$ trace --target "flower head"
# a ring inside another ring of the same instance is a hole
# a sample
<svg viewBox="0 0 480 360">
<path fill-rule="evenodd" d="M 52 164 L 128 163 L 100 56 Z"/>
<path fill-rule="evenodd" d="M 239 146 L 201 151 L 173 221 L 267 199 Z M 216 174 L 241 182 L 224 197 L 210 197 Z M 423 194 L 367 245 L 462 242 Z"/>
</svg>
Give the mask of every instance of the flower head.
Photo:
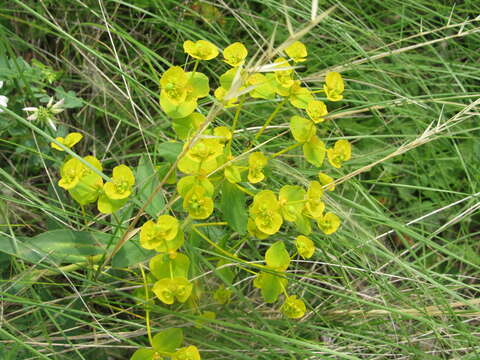
<svg viewBox="0 0 480 360">
<path fill-rule="evenodd" d="M 326 189 L 330 191 L 332 191 L 336 188 L 335 187 L 334 179 L 330 176 L 324 173 L 320 172 L 318 175 L 319 181 L 322 186 L 322 187 L 327 186 Z"/>
<path fill-rule="evenodd" d="M 313 256 L 313 255 L 315 251 L 315 246 L 312 240 L 304 235 L 300 235 L 296 237 L 295 241 L 295 245 L 297 249 L 298 254 L 304 259 L 308 259 Z"/>
<path fill-rule="evenodd" d="M 233 67 L 237 67 L 241 65 L 245 62 L 245 59 L 248 54 L 248 52 L 246 48 L 243 44 L 239 42 L 235 42 L 227 47 L 223 51 L 224 61 Z"/>
<path fill-rule="evenodd" d="M 24 111 L 33 113 L 27 117 L 27 120 L 34 121 L 46 122 L 55 132 L 57 129 L 54 120 L 56 115 L 64 111 L 63 105 L 64 103 L 64 98 L 53 104 L 54 99 L 55 98 L 51 97 L 48 103 L 44 108 L 44 106 L 34 107 L 29 107 L 23 108 Z"/>
<path fill-rule="evenodd" d="M 179 231 L 179 223 L 177 219 L 169 215 L 161 215 L 156 222 L 150 220 L 143 224 L 140 230 L 140 244 L 146 249 L 155 249 L 161 246 L 173 251 L 176 250 L 173 243 L 176 238 Z"/>
<path fill-rule="evenodd" d="M 191 346 L 181 348 L 172 355 L 171 359 L 174 360 L 199 360 L 201 359 L 200 354 L 196 346 L 190 345 Z"/>
<path fill-rule="evenodd" d="M 214 58 L 219 54 L 219 50 L 215 45 L 208 41 L 204 40 L 199 40 L 195 42 L 188 40 L 184 42 L 183 46 L 185 53 L 186 53 L 196 59 L 203 60 L 210 60 Z"/>
<path fill-rule="evenodd" d="M 250 208 L 250 216 L 254 219 L 256 227 L 262 232 L 269 235 L 275 234 L 280 228 L 283 222 L 283 219 L 280 210 L 280 206 L 276 196 L 271 190 L 263 190 L 254 196 L 253 203 Z"/>
<path fill-rule="evenodd" d="M 69 133 L 65 138 L 61 137 L 57 137 L 54 139 L 66 147 L 71 148 L 80 141 L 83 137 L 83 135 L 77 132 L 72 132 L 74 133 Z M 52 144 L 50 144 L 52 148 L 60 151 L 64 151 L 62 148 L 53 142 L 50 143 Z"/>
<path fill-rule="evenodd" d="M 293 296 L 288 296 L 284 303 L 281 307 L 280 309 L 283 314 L 287 317 L 289 318 L 296 319 L 303 317 L 305 315 L 306 309 L 305 303 L 300 299 L 298 299 L 296 295 L 291 295 Z"/>
<path fill-rule="evenodd" d="M 343 99 L 344 83 L 343 79 L 340 73 L 336 72 L 327 72 L 325 79 L 324 90 L 328 100 L 333 101 L 339 101 Z"/>
<path fill-rule="evenodd" d="M 196 219 L 205 219 L 209 217 L 213 212 L 214 206 L 212 198 L 206 195 L 206 191 L 204 187 L 198 185 L 194 185 L 188 192 L 185 196 L 183 203 L 183 207 L 189 214 L 191 218 Z"/>
<path fill-rule="evenodd" d="M 133 185 L 135 184 L 135 178 L 132 171 L 128 166 L 124 165 L 119 165 L 114 168 L 113 171 L 112 181 L 105 183 L 104 188 L 105 193 L 107 197 L 113 200 L 119 200 L 124 199 L 130 196 L 132 192 Z"/>
<path fill-rule="evenodd" d="M 341 222 L 339 217 L 333 213 L 329 212 L 316 219 L 317 220 L 317 224 L 324 234 L 328 235 L 332 234 L 337 231 L 339 227 Z"/>
<path fill-rule="evenodd" d="M 176 277 L 172 278 L 165 278 L 157 281 L 153 286 L 152 290 L 155 294 L 163 303 L 168 304 L 173 304 L 175 300 L 176 300 L 182 303 L 186 301 L 189 297 L 192 291 L 193 286 L 186 278 L 182 277 Z"/>
<path fill-rule="evenodd" d="M 295 41 L 295 42 L 285 49 L 286 54 L 295 62 L 304 62 L 306 59 L 308 53 L 306 47 L 303 43 L 299 41 Z"/>
<path fill-rule="evenodd" d="M 324 102 L 319 100 L 314 100 L 310 102 L 309 102 L 307 106 L 306 111 L 308 115 L 313 121 L 313 122 L 318 123 L 325 121 L 324 117 L 328 114 L 327 108 Z"/>
<path fill-rule="evenodd" d="M 348 140 L 343 139 L 335 142 L 334 147 L 327 150 L 327 156 L 330 164 L 338 169 L 342 166 L 343 162 L 349 160 L 351 157 L 351 145 Z"/>
<path fill-rule="evenodd" d="M 165 71 L 160 79 L 161 95 L 165 96 L 169 100 L 174 104 L 179 104 L 185 101 L 187 94 L 187 89 L 188 77 L 186 72 L 182 68 L 178 66 L 174 66 Z"/>
<path fill-rule="evenodd" d="M 60 170 L 61 178 L 58 182 L 59 186 L 67 190 L 74 188 L 79 182 L 81 177 L 84 175 L 84 166 L 81 161 L 76 158 L 71 158 L 63 164 Z"/>
<path fill-rule="evenodd" d="M 260 152 L 254 152 L 250 154 L 248 161 L 249 167 L 248 177 L 248 181 L 252 183 L 257 183 L 263 180 L 265 176 L 263 172 L 263 168 L 267 165 L 268 160 L 267 157 Z"/>
<path fill-rule="evenodd" d="M 325 208 L 325 204 L 321 200 L 323 193 L 322 185 L 317 181 L 311 181 L 309 187 L 307 191 L 307 200 L 305 204 L 305 211 L 307 215 L 315 219 L 321 216 Z"/>
</svg>

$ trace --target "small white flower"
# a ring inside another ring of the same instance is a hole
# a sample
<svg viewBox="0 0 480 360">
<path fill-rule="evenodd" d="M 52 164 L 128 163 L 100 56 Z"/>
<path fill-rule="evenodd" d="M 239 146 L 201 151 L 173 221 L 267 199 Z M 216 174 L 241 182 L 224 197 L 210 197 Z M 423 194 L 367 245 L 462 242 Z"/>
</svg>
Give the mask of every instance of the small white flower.
<svg viewBox="0 0 480 360">
<path fill-rule="evenodd" d="M 27 112 L 33 112 L 27 118 L 27 120 L 34 121 L 38 120 L 47 122 L 49 126 L 50 126 L 56 131 L 57 129 L 54 120 L 56 115 L 64 111 L 63 105 L 64 103 L 64 99 L 60 100 L 54 104 L 53 101 L 53 97 L 51 97 L 46 107 L 41 106 L 37 108 L 38 107 L 26 107 L 22 109 Z"/>
<path fill-rule="evenodd" d="M 7 107 L 9 99 L 5 96 L 0 95 L 0 106 Z M 4 82 L 2 81 L 0 81 L 0 90 L 3 86 Z M 0 113 L 4 111 L 0 107 Z"/>
</svg>

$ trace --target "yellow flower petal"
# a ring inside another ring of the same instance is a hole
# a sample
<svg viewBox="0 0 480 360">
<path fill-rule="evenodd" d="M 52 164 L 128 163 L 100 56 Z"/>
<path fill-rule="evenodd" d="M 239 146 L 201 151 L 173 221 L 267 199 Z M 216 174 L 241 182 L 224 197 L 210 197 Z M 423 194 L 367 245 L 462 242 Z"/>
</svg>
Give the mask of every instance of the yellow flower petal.
<svg viewBox="0 0 480 360">
<path fill-rule="evenodd" d="M 194 58 L 201 60 L 210 60 L 218 56 L 219 52 L 218 48 L 210 42 L 205 40 L 199 40 L 195 42 L 188 40 L 184 42 L 183 47 L 185 52 Z"/>
<path fill-rule="evenodd" d="M 239 42 L 235 42 L 227 47 L 223 51 L 224 61 L 233 67 L 237 67 L 241 65 L 245 62 L 245 59 L 248 54 L 248 52 L 246 48 L 243 44 Z"/>
</svg>

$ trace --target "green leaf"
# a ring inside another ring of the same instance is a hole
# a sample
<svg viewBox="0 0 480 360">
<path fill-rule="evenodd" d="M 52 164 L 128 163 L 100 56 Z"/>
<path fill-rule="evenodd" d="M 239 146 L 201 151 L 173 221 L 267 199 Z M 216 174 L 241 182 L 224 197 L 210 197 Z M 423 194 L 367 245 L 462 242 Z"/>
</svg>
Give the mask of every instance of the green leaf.
<svg viewBox="0 0 480 360">
<path fill-rule="evenodd" d="M 308 142 L 303 145 L 303 152 L 306 160 L 313 165 L 317 167 L 321 167 L 323 163 L 326 151 L 324 142 L 320 140 L 317 136 L 313 136 Z"/>
<path fill-rule="evenodd" d="M 133 266 L 145 261 L 153 256 L 156 252 L 152 250 L 147 250 L 141 247 L 139 241 L 139 237 L 138 235 L 126 242 L 114 256 L 112 260 L 112 266 L 119 268 L 125 268 Z"/>
<path fill-rule="evenodd" d="M 220 204 L 220 209 L 223 215 L 224 220 L 228 223 L 230 227 L 242 235 L 246 234 L 248 215 L 246 208 L 246 197 L 244 193 L 237 188 L 235 184 L 225 181 L 222 186 L 222 196 Z"/>
<path fill-rule="evenodd" d="M 75 92 L 71 90 L 66 92 L 62 86 L 55 88 L 55 94 L 57 99 L 64 99 L 63 108 L 68 109 L 73 108 L 77 108 L 82 107 L 83 103 L 82 99 L 77 97 Z"/>
<path fill-rule="evenodd" d="M 153 337 L 152 345 L 156 351 L 163 352 L 168 352 L 172 353 L 176 351 L 176 349 L 180 347 L 183 341 L 183 333 L 182 329 L 178 328 L 169 328 L 169 329 L 162 331 Z"/>
<path fill-rule="evenodd" d="M 154 257 L 150 260 L 150 270 L 153 275 L 159 280 L 165 278 L 177 277 L 181 277 L 188 278 L 188 272 L 190 264 L 190 260 L 185 254 L 181 253 L 177 253 L 175 258 L 171 259 L 168 254 L 159 254 Z"/>
<path fill-rule="evenodd" d="M 145 203 L 157 188 L 159 186 L 160 182 L 158 175 L 151 161 L 147 155 L 143 154 L 139 162 L 136 172 L 136 176 L 138 187 L 138 196 L 141 202 Z M 150 202 L 145 209 L 146 213 L 153 217 L 157 216 L 165 206 L 165 202 L 163 192 L 159 191 Z"/>
<path fill-rule="evenodd" d="M 137 350 L 136 350 L 130 359 L 131 360 L 152 360 L 154 353 L 155 355 L 155 350 L 147 348 L 141 348 Z"/>
<path fill-rule="evenodd" d="M 172 126 L 178 138 L 182 140 L 186 140 L 190 136 L 195 133 L 206 120 L 206 118 L 204 115 L 197 112 L 193 112 L 193 113 L 186 117 L 182 118 L 173 119 Z"/>
<path fill-rule="evenodd" d="M 182 152 L 183 146 L 181 143 L 177 142 L 163 142 L 165 143 L 160 143 L 157 147 L 157 149 L 158 155 L 165 159 L 167 162 L 174 163 L 181 152 Z"/>
<path fill-rule="evenodd" d="M 270 247 L 266 252 L 265 257 L 266 262 L 267 266 L 280 271 L 283 271 L 287 269 L 290 263 L 290 257 L 287 251 L 283 242 L 282 241 L 278 241 L 273 244 Z"/>
<path fill-rule="evenodd" d="M 169 171 L 172 165 L 171 163 L 167 162 L 162 162 L 158 164 L 155 167 L 158 174 L 158 178 L 161 182 L 162 181 Z M 176 169 L 174 169 L 166 180 L 166 184 L 174 184 L 177 182 L 176 175 Z"/>
<path fill-rule="evenodd" d="M 0 237 L 0 251 L 13 256 L 16 256 L 30 262 L 37 262 L 43 259 L 48 258 L 56 262 L 69 263 L 85 262 L 87 257 L 101 254 L 103 251 L 102 245 L 107 241 L 109 235 L 95 233 L 74 231 L 67 229 L 56 230 L 48 231 L 31 238 L 23 237 L 18 237 L 14 240 L 4 236 Z"/>
</svg>

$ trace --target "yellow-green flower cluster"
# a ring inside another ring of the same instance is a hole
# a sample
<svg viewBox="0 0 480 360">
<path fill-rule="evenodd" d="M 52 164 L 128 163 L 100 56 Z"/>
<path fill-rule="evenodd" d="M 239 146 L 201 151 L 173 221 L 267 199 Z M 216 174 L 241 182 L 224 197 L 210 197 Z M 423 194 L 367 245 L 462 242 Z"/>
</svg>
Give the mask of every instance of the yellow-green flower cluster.
<svg viewBox="0 0 480 360">
<path fill-rule="evenodd" d="M 151 341 L 151 348 L 140 348 L 133 354 L 130 360 L 159 360 L 167 358 L 173 360 L 200 360 L 201 358 L 197 347 L 192 345 L 180 347 L 185 339 L 181 328 L 170 328 L 160 332 L 153 337 Z"/>
<path fill-rule="evenodd" d="M 315 221 L 322 232 L 327 235 L 332 234 L 337 230 L 340 225 L 340 218 L 331 212 L 325 212 L 325 203 L 321 200 L 325 189 L 332 189 L 333 179 L 326 174 L 320 173 L 319 179 L 322 183 L 318 181 L 311 181 L 307 189 L 301 187 L 296 185 L 286 185 L 281 188 L 277 196 L 272 190 L 262 190 L 254 196 L 252 205 L 250 207 L 250 217 L 248 223 L 248 230 L 250 235 L 260 239 L 264 239 L 278 232 L 285 221 L 294 223 L 299 231 L 305 235 L 312 233 L 311 220 Z"/>
<path fill-rule="evenodd" d="M 111 180 L 104 183 L 104 181 L 101 175 L 103 168 L 101 162 L 95 157 L 90 155 L 83 158 L 83 161 L 76 157 L 70 157 L 65 160 L 60 169 L 60 178 L 58 185 L 68 191 L 74 200 L 82 206 L 97 202 L 97 207 L 100 212 L 106 214 L 110 214 L 118 210 L 125 205 L 132 193 L 135 182 L 135 178 L 130 168 L 125 165 L 119 165 L 114 168 Z M 65 138 L 57 137 L 56 140 L 67 147 L 70 148 L 80 141 L 83 137 L 78 133 L 70 133 Z M 52 148 L 62 151 L 64 150 L 53 142 L 51 144 Z"/>
</svg>

